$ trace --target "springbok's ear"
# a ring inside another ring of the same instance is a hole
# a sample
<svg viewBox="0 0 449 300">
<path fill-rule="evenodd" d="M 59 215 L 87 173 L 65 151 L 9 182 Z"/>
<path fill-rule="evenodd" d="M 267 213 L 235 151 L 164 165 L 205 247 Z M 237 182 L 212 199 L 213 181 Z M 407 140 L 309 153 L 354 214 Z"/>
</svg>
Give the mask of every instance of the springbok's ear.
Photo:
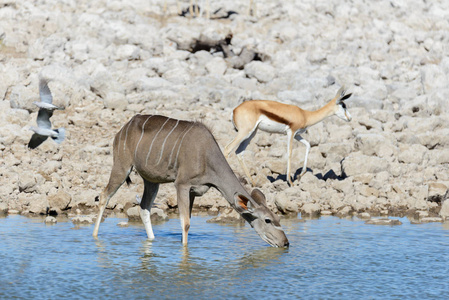
<svg viewBox="0 0 449 300">
<path fill-rule="evenodd" d="M 348 94 L 343 96 L 340 100 L 340 102 L 341 102 L 351 97 L 352 95 L 352 93 L 350 93 Z"/>
<path fill-rule="evenodd" d="M 246 197 L 243 195 L 236 193 L 234 197 L 235 205 L 238 211 L 243 212 L 243 211 L 250 212 L 251 212 L 253 207 L 252 206 L 250 199 Z"/>
<path fill-rule="evenodd" d="M 343 102 L 345 100 L 351 97 L 352 93 L 346 94 L 347 91 L 343 85 L 338 91 L 336 95 L 336 103 L 339 104 Z"/>
<path fill-rule="evenodd" d="M 343 86 L 340 86 L 342 87 L 338 90 L 336 95 L 337 99 L 341 99 L 345 94 L 346 92 L 344 84 Z"/>
<path fill-rule="evenodd" d="M 268 206 L 267 205 L 266 199 L 263 193 L 258 189 L 253 189 L 251 196 L 257 204 L 264 206 Z"/>
</svg>

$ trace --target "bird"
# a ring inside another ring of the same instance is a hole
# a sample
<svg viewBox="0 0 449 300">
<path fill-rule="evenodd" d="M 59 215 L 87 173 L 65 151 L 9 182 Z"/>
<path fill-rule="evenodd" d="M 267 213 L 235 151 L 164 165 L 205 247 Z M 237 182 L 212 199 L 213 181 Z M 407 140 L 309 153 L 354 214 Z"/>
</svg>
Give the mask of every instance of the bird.
<svg viewBox="0 0 449 300">
<path fill-rule="evenodd" d="M 65 128 L 54 129 L 50 128 L 52 127 L 50 119 L 52 116 L 54 110 L 60 110 L 65 109 L 52 104 L 52 97 L 51 92 L 48 86 L 48 79 L 41 77 L 39 81 L 39 86 L 40 102 L 34 102 L 35 105 L 39 107 L 37 119 L 37 123 L 38 127 L 31 126 L 30 128 L 34 133 L 31 138 L 28 144 L 28 148 L 35 149 L 41 144 L 49 137 L 51 137 L 58 144 L 62 142 L 65 138 Z"/>
<path fill-rule="evenodd" d="M 53 104 L 52 102 L 53 98 L 50 90 L 48 86 L 48 80 L 45 78 L 40 78 L 39 86 L 40 102 L 33 102 L 33 105 L 34 104 L 40 108 L 41 108 L 52 111 L 55 110 L 61 110 L 65 109 L 63 107 L 59 107 Z"/>
</svg>

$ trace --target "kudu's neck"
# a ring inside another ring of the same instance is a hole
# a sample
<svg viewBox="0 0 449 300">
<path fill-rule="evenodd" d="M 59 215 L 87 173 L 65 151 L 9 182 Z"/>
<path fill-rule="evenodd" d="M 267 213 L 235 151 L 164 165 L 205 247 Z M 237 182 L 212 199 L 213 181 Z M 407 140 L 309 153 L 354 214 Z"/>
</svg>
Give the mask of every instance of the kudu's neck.
<svg viewBox="0 0 449 300">
<path fill-rule="evenodd" d="M 210 177 L 210 184 L 216 188 L 230 204 L 234 207 L 234 195 L 237 193 L 250 197 L 248 193 L 243 187 L 229 165 L 226 160 L 224 156 L 220 151 L 211 167 L 212 173 Z"/>
<path fill-rule="evenodd" d="M 326 118 L 335 114 L 335 110 L 336 100 L 333 99 L 325 105 L 319 109 L 314 111 L 306 111 L 307 115 L 306 127 L 309 127 L 316 124 L 320 122 Z"/>
</svg>

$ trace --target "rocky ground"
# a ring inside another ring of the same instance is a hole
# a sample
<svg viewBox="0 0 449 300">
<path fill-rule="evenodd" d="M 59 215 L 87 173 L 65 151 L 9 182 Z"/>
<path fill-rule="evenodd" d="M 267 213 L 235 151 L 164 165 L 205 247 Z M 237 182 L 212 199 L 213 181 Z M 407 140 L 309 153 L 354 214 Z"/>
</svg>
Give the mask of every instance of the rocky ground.
<svg viewBox="0 0 449 300">
<path fill-rule="evenodd" d="M 310 128 L 304 136 L 311 144 L 307 173 L 290 188 L 285 181 L 286 159 L 286 137 L 259 132 L 247 150 L 246 159 L 257 185 L 266 195 L 272 209 L 283 215 L 302 213 L 306 215 L 332 214 L 342 216 L 357 214 L 361 216 L 407 214 L 421 221 L 443 221 L 449 214 L 449 201 L 445 201 L 449 185 L 449 48 L 449 1 L 310 1 L 254 1 L 253 15 L 247 15 L 249 1 L 211 1 L 212 19 L 177 16 L 177 1 L 71 1 L 26 1 L 0 0 L 0 175 L 0 209 L 3 213 L 79 215 L 81 223 L 84 215 L 97 211 L 95 199 L 107 183 L 112 164 L 111 146 L 114 135 L 127 120 L 137 113 L 161 114 L 177 118 L 200 120 L 211 128 L 222 149 L 235 135 L 230 117 L 233 108 L 244 100 L 269 99 L 297 105 L 306 109 L 317 109 L 332 98 L 341 85 L 347 86 L 354 96 L 346 102 L 354 119 L 348 124 L 334 116 Z M 32 133 L 28 128 L 36 123 L 39 73 L 49 78 L 55 104 L 64 106 L 65 110 L 55 112 L 52 120 L 54 128 L 65 127 L 68 138 L 60 145 L 49 140 L 33 151 L 26 148 Z M 137 212 L 135 196 L 143 191 L 142 180 L 134 173 L 130 187 L 122 187 L 108 205 L 109 211 L 128 213 L 131 219 Z M 218 48 L 200 50 L 189 47 L 204 37 L 217 41 L 225 38 L 231 32 L 232 36 L 229 46 L 236 55 L 244 48 L 257 53 L 256 59 L 238 66 Z M 230 212 L 227 202 L 214 190 L 195 201 L 195 209 L 214 214 L 222 213 L 219 219 L 229 220 Z M 175 190 L 172 184 L 161 186 L 155 211 L 163 219 L 166 213 L 176 210 Z M 298 142 L 294 147 L 293 169 L 299 174 L 304 155 L 304 146 Z M 229 159 L 232 169 L 246 181 L 234 154 Z M 181 9 L 188 7 L 187 1 L 178 1 Z"/>
</svg>

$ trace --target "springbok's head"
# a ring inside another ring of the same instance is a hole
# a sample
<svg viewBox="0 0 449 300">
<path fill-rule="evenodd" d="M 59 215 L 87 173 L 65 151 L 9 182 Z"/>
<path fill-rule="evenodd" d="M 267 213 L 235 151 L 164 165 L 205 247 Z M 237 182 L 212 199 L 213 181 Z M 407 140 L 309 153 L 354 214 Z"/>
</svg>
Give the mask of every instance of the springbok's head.
<svg viewBox="0 0 449 300">
<path fill-rule="evenodd" d="M 242 216 L 255 230 L 262 239 L 273 247 L 289 247 L 289 242 L 279 222 L 279 217 L 268 208 L 264 194 L 259 189 L 254 189 L 249 198 L 237 192 L 234 197 L 235 205 L 236 209 Z"/>
<path fill-rule="evenodd" d="M 336 109 L 335 114 L 340 118 L 348 122 L 351 121 L 352 118 L 348 110 L 344 101 L 349 98 L 353 94 L 346 94 L 346 90 L 345 90 L 344 86 L 342 86 L 337 93 L 334 99 L 336 100 Z"/>
</svg>

